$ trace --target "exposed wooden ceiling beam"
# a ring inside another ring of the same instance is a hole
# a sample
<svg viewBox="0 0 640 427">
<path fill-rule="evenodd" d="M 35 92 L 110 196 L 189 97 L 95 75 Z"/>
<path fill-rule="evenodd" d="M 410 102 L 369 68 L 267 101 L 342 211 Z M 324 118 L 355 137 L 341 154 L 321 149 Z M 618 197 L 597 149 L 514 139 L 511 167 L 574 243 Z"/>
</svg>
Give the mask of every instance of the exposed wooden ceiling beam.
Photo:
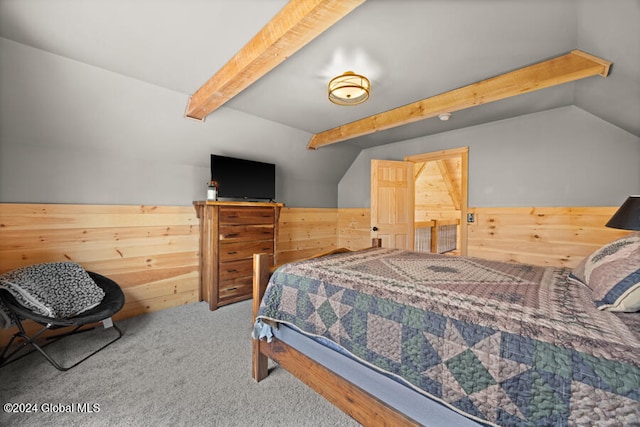
<svg viewBox="0 0 640 427">
<path fill-rule="evenodd" d="M 186 117 L 201 120 L 257 80 L 364 2 L 366 0 L 291 0 L 241 50 L 201 87 L 191 96 L 185 113 Z"/>
<path fill-rule="evenodd" d="M 443 113 L 449 113 L 530 92 L 596 75 L 607 76 L 611 62 L 602 59 L 577 50 L 567 54 L 491 78 L 381 113 L 358 120 L 314 135 L 306 147 L 313 149 L 365 135 L 437 116 Z"/>
</svg>

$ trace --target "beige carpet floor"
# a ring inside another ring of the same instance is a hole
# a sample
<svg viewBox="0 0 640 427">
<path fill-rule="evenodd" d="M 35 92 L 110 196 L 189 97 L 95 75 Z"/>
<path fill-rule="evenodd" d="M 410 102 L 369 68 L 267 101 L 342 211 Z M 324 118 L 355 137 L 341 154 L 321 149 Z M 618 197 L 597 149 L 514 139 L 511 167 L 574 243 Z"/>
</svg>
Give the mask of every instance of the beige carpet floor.
<svg viewBox="0 0 640 427">
<path fill-rule="evenodd" d="M 137 317 L 118 322 L 125 334 L 121 339 L 100 353 L 67 372 L 59 372 L 39 354 L 35 353 L 0 369 L 0 401 L 6 410 L 9 403 L 20 412 L 31 409 L 28 413 L 0 413 L 0 426 L 333 426 L 354 426 L 359 425 L 283 369 L 276 366 L 268 378 L 257 384 L 251 377 L 251 301 L 228 305 L 211 313 L 205 303 L 195 303 Z M 116 331 L 100 330 L 64 339 L 48 347 L 54 355 L 67 362 Z"/>
</svg>

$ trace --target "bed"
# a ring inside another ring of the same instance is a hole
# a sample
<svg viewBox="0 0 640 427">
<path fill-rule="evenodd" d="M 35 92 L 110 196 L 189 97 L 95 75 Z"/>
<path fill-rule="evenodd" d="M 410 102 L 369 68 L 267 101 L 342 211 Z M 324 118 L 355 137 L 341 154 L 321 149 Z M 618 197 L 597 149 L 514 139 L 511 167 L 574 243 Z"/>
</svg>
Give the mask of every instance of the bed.
<svg viewBox="0 0 640 427">
<path fill-rule="evenodd" d="M 598 250 L 575 269 L 544 267 L 374 247 L 361 251 L 345 251 L 281 266 L 272 273 L 266 257 L 254 256 L 254 307 L 253 376 L 258 382 L 268 375 L 268 358 L 285 368 L 363 425 L 494 425 L 507 426 L 542 425 L 547 426 L 588 425 L 626 426 L 640 425 L 640 314 L 606 311 L 617 308 L 636 312 L 640 280 L 640 232 Z M 598 287 L 603 277 L 616 282 L 609 293 Z"/>
</svg>

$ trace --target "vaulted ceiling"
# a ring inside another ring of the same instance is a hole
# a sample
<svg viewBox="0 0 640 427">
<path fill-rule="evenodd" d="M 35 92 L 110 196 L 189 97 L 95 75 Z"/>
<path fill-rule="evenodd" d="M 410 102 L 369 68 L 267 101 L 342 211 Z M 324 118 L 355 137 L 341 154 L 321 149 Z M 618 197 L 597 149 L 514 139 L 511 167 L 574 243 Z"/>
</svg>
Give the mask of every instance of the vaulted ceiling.
<svg viewBox="0 0 640 427">
<path fill-rule="evenodd" d="M 432 118 L 356 137 L 340 143 L 364 148 L 567 105 L 577 106 L 640 137 L 640 0 L 559 0 L 367 0 L 224 104 L 223 108 L 231 108 L 315 134 L 367 117 L 580 49 L 613 63 L 608 78 L 597 76 L 454 112 L 451 120 L 444 122 Z M 0 36 L 28 45 L 185 94 L 185 109 L 190 96 L 235 55 L 288 3 L 282 0 L 0 0 Z M 367 76 L 372 80 L 371 98 L 363 105 L 344 107 L 329 103 L 326 92 L 329 79 L 349 69 Z"/>
</svg>

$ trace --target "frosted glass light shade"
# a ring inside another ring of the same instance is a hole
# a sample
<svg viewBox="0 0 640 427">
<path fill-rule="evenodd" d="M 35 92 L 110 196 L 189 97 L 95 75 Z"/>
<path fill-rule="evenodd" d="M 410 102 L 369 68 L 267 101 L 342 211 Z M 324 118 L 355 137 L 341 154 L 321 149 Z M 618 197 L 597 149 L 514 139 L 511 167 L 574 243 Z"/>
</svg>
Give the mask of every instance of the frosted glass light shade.
<svg viewBox="0 0 640 427">
<path fill-rule="evenodd" d="M 329 82 L 328 89 L 329 94 L 328 96 L 330 101 L 339 105 L 356 105 L 362 103 L 368 99 L 370 88 L 370 81 L 365 77 L 351 71 L 347 71 L 341 75 L 334 78 Z"/>
</svg>

